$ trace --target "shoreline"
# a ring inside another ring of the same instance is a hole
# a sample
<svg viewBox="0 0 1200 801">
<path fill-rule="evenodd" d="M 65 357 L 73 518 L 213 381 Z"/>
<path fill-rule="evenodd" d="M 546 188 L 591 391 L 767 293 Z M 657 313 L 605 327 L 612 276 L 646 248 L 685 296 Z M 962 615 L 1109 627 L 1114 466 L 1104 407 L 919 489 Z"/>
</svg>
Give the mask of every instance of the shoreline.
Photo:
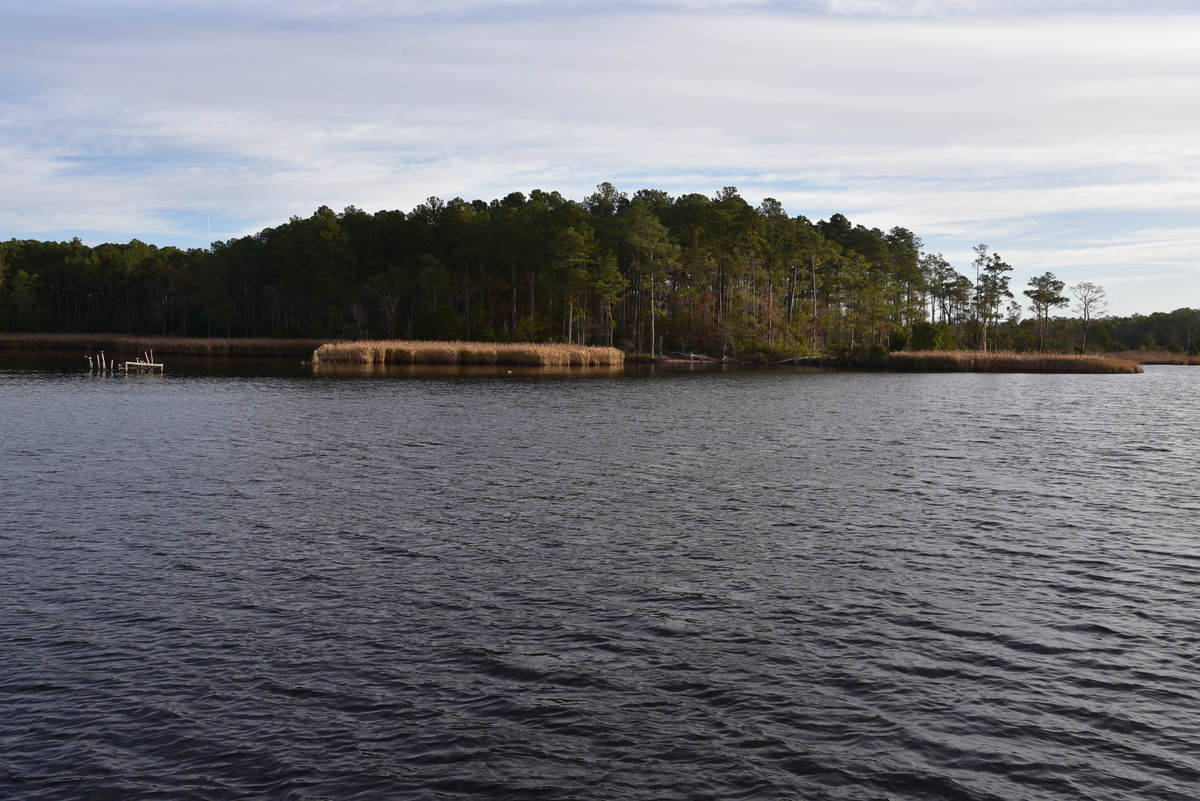
<svg viewBox="0 0 1200 801">
<path fill-rule="evenodd" d="M 673 365 L 700 364 L 761 366 L 765 367 L 790 366 L 820 369 L 862 370 L 877 370 L 893 372 L 985 372 L 1010 373 L 1119 374 L 1143 373 L 1141 364 L 1200 364 L 1200 358 L 1183 356 L 1171 360 L 1176 354 L 1147 353 L 1145 362 L 1129 358 L 1130 352 L 1118 354 L 1075 354 L 957 351 L 896 351 L 885 356 L 856 359 L 828 357 L 797 357 L 774 359 L 759 358 L 745 359 L 714 358 L 698 354 L 670 353 L 663 358 L 629 357 L 626 362 Z"/>
<path fill-rule="evenodd" d="M 826 357 L 714 357 L 697 353 L 670 352 L 658 357 L 626 353 L 614 348 L 547 343 L 494 343 L 451 341 L 361 340 L 331 342 L 319 339 L 215 338 L 148 336 L 105 333 L 0 333 L 0 350 L 11 351 L 141 353 L 152 349 L 157 355 L 225 359 L 296 359 L 323 365 L 374 365 L 437 364 L 584 367 L 608 367 L 625 364 L 796 367 L 813 369 L 880 370 L 903 372 L 994 372 L 1123 374 L 1143 372 L 1140 365 L 1200 365 L 1200 357 L 1166 351 L 1125 351 L 1112 353 L 1078 354 L 959 351 L 895 352 L 880 357 L 860 359 Z"/>
</svg>

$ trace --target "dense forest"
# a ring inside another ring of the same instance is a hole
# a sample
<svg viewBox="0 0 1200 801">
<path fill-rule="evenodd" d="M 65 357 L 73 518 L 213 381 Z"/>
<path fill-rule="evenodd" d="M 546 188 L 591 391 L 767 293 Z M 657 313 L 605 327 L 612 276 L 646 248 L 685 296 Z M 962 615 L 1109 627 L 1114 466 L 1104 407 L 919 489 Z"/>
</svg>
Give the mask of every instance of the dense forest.
<svg viewBox="0 0 1200 801">
<path fill-rule="evenodd" d="M 1147 348 L 1196 351 L 1200 311 L 1186 308 L 1147 316 L 1107 317 L 1103 289 L 1087 283 L 1068 289 L 1049 272 L 1030 281 L 1028 288 L 1009 287 L 1011 267 L 981 244 L 967 276 L 936 254 L 923 253 L 921 239 L 901 226 L 886 232 L 854 224 L 840 213 L 818 222 L 791 216 L 772 198 L 753 208 L 730 186 L 713 197 L 642 190 L 630 197 L 606 183 L 582 203 L 538 190 L 489 202 L 431 199 L 409 212 L 318 209 L 314 214 L 247 236 L 189 250 L 132 242 L 99 245 L 14 239 L 0 245 L 0 331 L 103 332 L 192 336 L 462 339 L 486 341 L 556 341 L 617 346 L 638 353 L 689 351 L 713 354 L 860 355 L 908 348 L 1066 351 Z"/>
</svg>

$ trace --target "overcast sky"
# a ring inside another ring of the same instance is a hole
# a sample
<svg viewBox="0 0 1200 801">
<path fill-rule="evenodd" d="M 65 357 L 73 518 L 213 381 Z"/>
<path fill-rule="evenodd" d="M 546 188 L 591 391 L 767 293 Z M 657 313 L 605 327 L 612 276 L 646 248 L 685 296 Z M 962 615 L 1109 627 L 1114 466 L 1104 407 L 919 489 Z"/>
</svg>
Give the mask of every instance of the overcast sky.
<svg viewBox="0 0 1200 801">
<path fill-rule="evenodd" d="M 489 199 L 538 187 L 581 200 L 604 180 L 629 193 L 645 187 L 710 194 L 733 184 L 751 204 L 774 196 L 792 213 L 818 220 L 838 211 L 870 227 L 907 226 L 966 273 L 976 244 L 984 241 L 1016 268 L 1014 285 L 1048 269 L 1070 283 L 1087 279 L 1105 286 L 1118 314 L 1200 306 L 1200 2 L 1010 2 L 851 0 L 820 2 L 559 2 L 475 0 L 380 0 L 11 2 L 0 0 L 0 237 L 129 241 L 192 247 L 256 231 L 325 206 L 408 210 L 429 196 Z"/>
</svg>

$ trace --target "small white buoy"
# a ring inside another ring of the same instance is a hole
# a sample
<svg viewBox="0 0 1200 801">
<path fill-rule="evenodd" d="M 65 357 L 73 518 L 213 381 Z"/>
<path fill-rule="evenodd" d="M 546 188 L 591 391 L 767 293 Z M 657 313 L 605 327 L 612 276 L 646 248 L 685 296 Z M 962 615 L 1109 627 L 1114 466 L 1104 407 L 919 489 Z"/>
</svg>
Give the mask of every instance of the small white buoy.
<svg viewBox="0 0 1200 801">
<path fill-rule="evenodd" d="M 512 374 L 512 371 L 510 370 L 506 372 L 509 374 Z"/>
</svg>

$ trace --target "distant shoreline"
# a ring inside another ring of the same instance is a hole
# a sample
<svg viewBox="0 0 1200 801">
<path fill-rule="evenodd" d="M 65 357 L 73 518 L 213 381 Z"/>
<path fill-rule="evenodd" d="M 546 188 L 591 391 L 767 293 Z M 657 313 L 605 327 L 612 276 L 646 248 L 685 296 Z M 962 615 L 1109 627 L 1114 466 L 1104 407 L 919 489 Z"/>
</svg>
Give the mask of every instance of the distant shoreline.
<svg viewBox="0 0 1200 801">
<path fill-rule="evenodd" d="M 332 341 L 320 339 L 212 338 L 145 336 L 105 333 L 0 333 L 0 351 L 77 351 L 89 355 L 103 350 L 112 353 L 138 354 L 152 349 L 156 355 L 228 359 L 298 359 L 330 366 L 428 364 L 551 366 L 610 366 L 639 363 L 656 364 L 681 364 L 696 363 L 929 372 L 1124 373 L 1139 373 L 1143 364 L 1200 365 L 1200 356 L 1164 351 L 1127 351 L 1087 355 L 964 351 L 900 351 L 877 357 L 861 359 L 823 357 L 769 358 L 765 357 L 721 358 L 692 353 L 674 353 L 652 359 L 643 355 L 626 354 L 614 348 L 548 343 L 494 343 L 447 341 Z"/>
</svg>

